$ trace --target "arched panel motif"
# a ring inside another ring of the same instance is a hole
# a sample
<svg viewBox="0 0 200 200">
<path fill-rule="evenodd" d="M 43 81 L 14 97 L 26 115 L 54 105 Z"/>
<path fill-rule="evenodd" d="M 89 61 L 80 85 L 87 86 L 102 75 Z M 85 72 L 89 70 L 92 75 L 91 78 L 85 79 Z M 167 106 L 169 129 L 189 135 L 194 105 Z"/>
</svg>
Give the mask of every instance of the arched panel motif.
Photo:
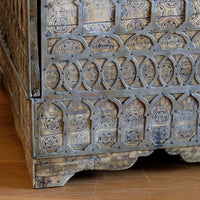
<svg viewBox="0 0 200 200">
<path fill-rule="evenodd" d="M 41 137 L 40 138 L 40 146 L 48 152 L 54 152 L 58 150 L 63 143 L 63 122 L 62 124 L 63 118 L 63 113 L 61 109 L 56 105 L 55 104 L 51 104 L 49 105 L 45 105 L 42 110 L 39 121 L 39 128 Z"/>
<path fill-rule="evenodd" d="M 91 142 L 91 123 L 90 118 L 91 112 L 88 106 L 85 104 L 81 102 L 82 103 L 72 103 L 72 107 L 69 112 L 68 131 L 68 144 L 70 144 L 74 150 L 84 150 Z"/>
<path fill-rule="evenodd" d="M 96 144 L 97 144 L 103 148 L 109 148 L 116 142 L 117 136 L 117 128 L 118 120 L 117 116 L 118 114 L 118 109 L 116 105 L 112 102 L 108 100 L 100 105 L 97 111 L 96 126 L 98 131 L 96 131 Z"/>
<path fill-rule="evenodd" d="M 153 43 L 149 37 L 141 35 L 137 36 L 135 36 L 131 38 L 128 42 L 127 47 L 131 50 L 150 50 L 151 46 L 152 48 Z"/>
<path fill-rule="evenodd" d="M 94 43 L 93 48 L 96 53 L 105 52 L 110 52 L 117 51 L 120 45 L 119 44 L 115 39 L 109 37 L 106 37 L 102 38 L 95 42 L 95 45 Z"/>
<path fill-rule="evenodd" d="M 169 99 L 165 97 L 161 97 L 161 98 L 157 100 L 153 106 L 152 113 L 152 131 L 151 133 L 153 141 L 157 144 L 163 143 L 170 137 L 171 127 L 171 121 L 172 117 L 171 114 L 172 108 L 172 104 L 170 100 Z"/>
<path fill-rule="evenodd" d="M 185 46 L 186 42 L 184 38 L 183 37 L 183 36 L 176 34 L 172 34 L 166 37 L 165 35 L 164 38 L 162 38 L 161 46 L 163 50 L 178 49 L 183 48 Z"/>
<path fill-rule="evenodd" d="M 123 126 L 123 134 L 122 138 L 125 144 L 128 145 L 136 145 L 141 142 L 144 138 L 145 118 L 144 116 L 145 112 L 145 107 L 143 103 L 142 103 L 137 99 L 134 100 L 124 106 Z"/>
<path fill-rule="evenodd" d="M 188 141 L 197 134 L 197 121 L 198 117 L 197 113 L 198 105 L 197 101 L 192 96 L 188 96 L 178 104 L 178 111 L 175 118 L 175 122 L 174 123 L 176 124 L 175 129 L 175 136 L 181 141 Z"/>
<path fill-rule="evenodd" d="M 59 43 L 57 48 L 58 49 L 56 49 L 59 54 L 70 54 L 81 53 L 83 52 L 85 48 L 81 42 L 77 40 L 67 39 L 69 40 L 64 40 L 60 42 L 60 45 Z"/>
</svg>

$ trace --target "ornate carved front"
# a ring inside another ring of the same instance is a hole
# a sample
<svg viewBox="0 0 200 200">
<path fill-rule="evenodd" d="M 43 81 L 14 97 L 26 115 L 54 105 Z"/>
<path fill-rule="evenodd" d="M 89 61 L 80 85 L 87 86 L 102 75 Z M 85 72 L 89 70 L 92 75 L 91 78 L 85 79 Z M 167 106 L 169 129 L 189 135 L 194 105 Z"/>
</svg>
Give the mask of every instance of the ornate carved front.
<svg viewBox="0 0 200 200">
<path fill-rule="evenodd" d="M 79 155 L 108 152 L 118 152 L 130 150 L 143 150 L 194 145 L 198 144 L 199 138 L 200 66 L 200 0 L 189 1 L 183 0 L 57 0 L 43 0 L 42 4 L 41 21 L 42 99 L 36 99 L 35 110 L 37 114 L 35 118 L 35 151 L 38 156 L 52 156 Z"/>
</svg>

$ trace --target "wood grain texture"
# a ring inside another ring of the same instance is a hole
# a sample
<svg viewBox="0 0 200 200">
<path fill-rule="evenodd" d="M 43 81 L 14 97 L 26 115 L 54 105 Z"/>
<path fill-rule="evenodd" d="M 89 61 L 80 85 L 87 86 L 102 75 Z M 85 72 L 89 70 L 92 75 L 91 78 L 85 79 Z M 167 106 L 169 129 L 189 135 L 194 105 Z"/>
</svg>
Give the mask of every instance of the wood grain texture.
<svg viewBox="0 0 200 200">
<path fill-rule="evenodd" d="M 10 108 L 8 95 L 0 82 L 0 132 L 1 136 L 0 143 L 0 199 L 5 200 L 20 200 L 24 199 L 29 200 L 51 200 L 55 199 L 60 200 L 68 199 L 73 200 L 81 200 L 85 199 L 89 200 L 114 199 L 118 199 L 163 200 L 167 200 L 171 199 L 176 200 L 187 200 L 189 199 L 198 200 L 200 195 L 200 164 L 188 164 L 181 161 L 178 157 L 174 156 L 172 157 L 162 153 L 155 153 L 151 156 L 144 159 L 139 159 L 139 162 L 132 168 L 128 170 L 118 172 L 96 171 L 89 171 L 83 172 L 74 176 L 65 187 L 47 189 L 43 190 L 36 190 L 32 189 L 32 185 L 26 168 L 25 160 L 23 150 L 21 144 L 16 135 L 17 135 L 15 130 Z"/>
<path fill-rule="evenodd" d="M 9 50 L 9 54 L 13 63 L 15 64 L 16 69 L 20 75 L 20 79 L 21 83 L 25 86 L 26 91 L 28 91 L 29 83 L 29 71 L 27 70 L 27 66 L 29 62 L 27 58 L 28 50 L 28 19 L 27 15 L 28 15 L 27 5 L 28 1 L 24 0 L 19 0 L 17 1 L 11 0 L 7 1 L 0 1 L 0 10 L 1 14 L 0 21 L 0 28 L 2 36 Z"/>
</svg>

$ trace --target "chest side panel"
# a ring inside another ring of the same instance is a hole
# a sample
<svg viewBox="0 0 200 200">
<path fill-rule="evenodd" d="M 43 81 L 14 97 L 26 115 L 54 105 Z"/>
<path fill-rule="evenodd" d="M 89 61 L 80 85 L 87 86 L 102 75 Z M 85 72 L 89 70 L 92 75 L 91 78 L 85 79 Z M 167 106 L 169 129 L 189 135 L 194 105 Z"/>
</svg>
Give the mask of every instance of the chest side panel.
<svg viewBox="0 0 200 200">
<path fill-rule="evenodd" d="M 49 0 L 42 3 L 42 85 L 43 99 L 37 101 L 34 111 L 38 113 L 36 126 L 37 132 L 36 152 L 40 155 L 70 155 L 106 152 L 115 152 L 129 150 L 164 148 L 175 146 L 196 145 L 199 139 L 199 85 L 200 81 L 199 72 L 199 46 L 200 37 L 199 33 L 200 7 L 199 1 L 172 0 L 168 1 L 164 0 L 155 1 L 147 0 L 124 0 L 120 1 L 114 0 L 83 0 L 79 1 L 67 0 Z"/>
</svg>

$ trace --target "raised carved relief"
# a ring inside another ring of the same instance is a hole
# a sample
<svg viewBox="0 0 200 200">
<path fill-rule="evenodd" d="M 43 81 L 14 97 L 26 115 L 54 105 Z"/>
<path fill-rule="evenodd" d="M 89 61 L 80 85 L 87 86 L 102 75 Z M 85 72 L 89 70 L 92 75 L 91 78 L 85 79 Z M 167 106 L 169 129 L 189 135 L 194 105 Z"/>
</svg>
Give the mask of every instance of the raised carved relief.
<svg viewBox="0 0 200 200">
<path fill-rule="evenodd" d="M 165 97 L 161 97 L 161 98 L 157 100 L 153 107 L 152 112 L 152 128 L 151 126 L 152 131 L 151 133 L 153 140 L 156 144 L 164 143 L 170 136 L 171 128 L 171 121 L 172 115 L 171 117 L 172 105 L 170 101 L 170 100 Z"/>
<path fill-rule="evenodd" d="M 97 144 L 103 148 L 109 148 L 116 142 L 117 138 L 117 130 L 118 118 L 117 120 L 118 111 L 117 106 L 112 102 L 108 100 L 109 101 L 102 102 L 102 103 L 98 108 L 96 115 L 96 133 L 96 144 Z"/>
<path fill-rule="evenodd" d="M 176 28 L 181 24 L 184 22 L 185 18 L 184 19 L 185 13 L 185 5 L 184 0 L 173 0 L 165 1 L 167 0 L 162 0 L 158 2 L 156 10 L 156 23 L 158 23 L 162 29 Z"/>
<path fill-rule="evenodd" d="M 122 137 L 125 144 L 130 145 L 136 145 L 140 143 L 144 138 L 145 116 L 144 118 L 145 108 L 145 107 L 143 103 L 142 103 L 137 99 L 134 100 L 124 105 L 123 125 L 123 135 Z"/>
<path fill-rule="evenodd" d="M 90 112 L 91 114 L 89 107 L 85 104 L 81 102 L 82 103 L 75 103 L 75 102 L 70 105 L 70 108 L 68 116 L 69 116 L 68 123 L 68 144 L 70 144 L 74 150 L 83 150 L 90 144 L 91 140 L 91 131 Z"/>
<path fill-rule="evenodd" d="M 84 16 L 83 23 L 85 28 L 87 29 L 92 33 L 96 33 L 108 31 L 109 28 L 114 25 L 115 9 L 114 5 L 111 0 L 87 0 L 83 10 L 84 12 Z"/>
<path fill-rule="evenodd" d="M 122 4 L 121 19 L 121 25 L 125 27 L 128 30 L 139 30 L 144 29 L 145 25 L 146 27 L 150 21 L 151 7 L 150 1 L 146 0 L 127 0 Z"/>
<path fill-rule="evenodd" d="M 188 141 L 197 134 L 197 119 L 198 115 L 197 114 L 198 104 L 194 97 L 188 96 L 178 104 L 178 108 L 177 113 L 175 117 L 175 136 L 181 141 Z"/>
</svg>

